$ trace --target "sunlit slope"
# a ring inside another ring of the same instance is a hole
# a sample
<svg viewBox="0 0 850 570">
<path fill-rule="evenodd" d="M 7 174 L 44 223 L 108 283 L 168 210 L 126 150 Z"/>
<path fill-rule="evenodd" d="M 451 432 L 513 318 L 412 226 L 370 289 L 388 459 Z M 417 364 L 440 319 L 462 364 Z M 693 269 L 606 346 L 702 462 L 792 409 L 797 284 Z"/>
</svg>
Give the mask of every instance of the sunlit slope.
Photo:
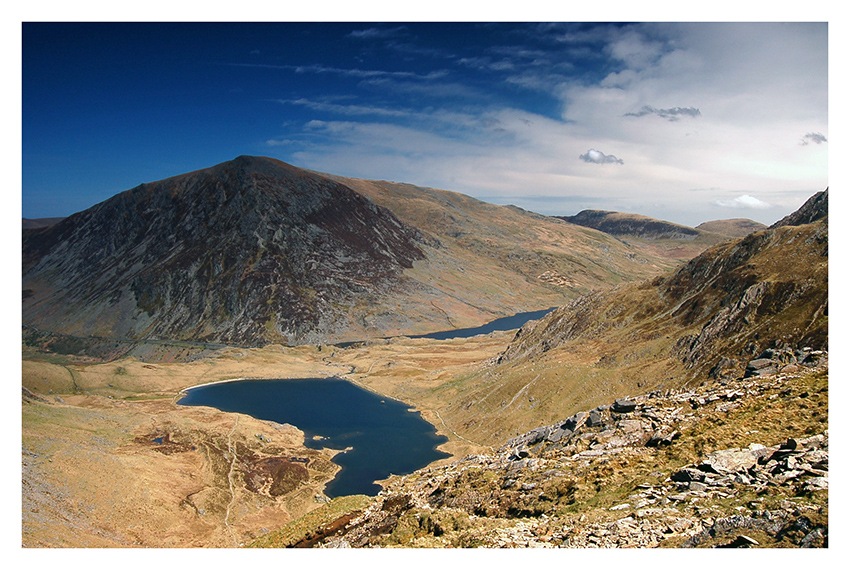
<svg viewBox="0 0 850 570">
<path fill-rule="evenodd" d="M 459 193 L 392 182 L 363 180 L 337 177 L 345 184 L 391 212 L 405 223 L 420 230 L 429 240 L 426 258 L 418 261 L 405 273 L 426 287 L 425 292 L 448 314 L 445 323 L 454 327 L 475 324 L 499 315 L 559 305 L 582 294 L 655 275 L 676 264 L 667 258 L 644 253 L 607 234 L 560 221 L 515 207 L 489 204 Z"/>
<path fill-rule="evenodd" d="M 781 227 L 754 233 L 744 239 L 715 246 L 674 272 L 662 277 L 586 296 L 558 309 L 535 324 L 521 329 L 501 356 L 480 370 L 439 388 L 441 400 L 453 403 L 442 413 L 448 423 L 462 429 L 463 434 L 476 442 L 494 444 L 529 428 L 582 409 L 590 409 L 617 396 L 675 387 L 712 376 L 742 374 L 748 362 L 769 348 L 826 348 L 828 336 L 828 221 L 825 216 L 812 223 Z"/>
</svg>

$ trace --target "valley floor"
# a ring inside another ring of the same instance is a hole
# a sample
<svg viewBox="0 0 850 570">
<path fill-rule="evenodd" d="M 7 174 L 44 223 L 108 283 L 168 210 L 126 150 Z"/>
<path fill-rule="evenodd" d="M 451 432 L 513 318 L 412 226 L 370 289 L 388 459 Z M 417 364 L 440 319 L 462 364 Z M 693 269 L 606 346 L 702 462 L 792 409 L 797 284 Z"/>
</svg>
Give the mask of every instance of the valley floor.
<svg viewBox="0 0 850 570">
<path fill-rule="evenodd" d="M 814 546 L 826 545 L 827 492 L 810 473 L 764 484 L 762 491 L 740 483 L 714 488 L 703 480 L 683 486 L 668 478 L 713 452 L 756 444 L 778 448 L 793 439 L 828 455 L 827 370 L 773 379 L 750 391 L 736 385 L 716 387 L 714 397 L 694 391 L 666 395 L 664 412 L 661 397 L 640 402 L 643 415 L 610 425 L 609 434 L 578 438 L 571 448 L 520 444 L 499 448 L 507 439 L 478 440 L 449 407 L 458 384 L 495 360 L 514 333 L 495 334 L 447 341 L 395 339 L 341 349 L 330 346 L 223 350 L 215 356 L 185 363 L 147 362 L 131 359 L 102 363 L 73 363 L 58 357 L 25 352 L 23 361 L 22 544 L 26 547 L 237 547 L 266 539 L 266 546 L 280 546 L 273 534 L 289 523 L 303 530 L 284 533 L 299 540 L 314 532 L 318 522 L 350 521 L 391 501 L 394 520 L 378 545 L 423 546 L 708 546 L 738 539 L 734 529 L 763 545 L 792 546 L 759 533 L 765 519 L 796 510 L 821 532 L 806 539 Z M 336 472 L 331 452 L 306 449 L 297 428 L 210 409 L 176 406 L 180 390 L 197 384 L 236 378 L 292 378 L 338 376 L 416 407 L 450 441 L 441 447 L 453 456 L 407 478 L 391 477 L 378 501 L 362 498 L 328 504 L 321 490 Z M 644 445 L 630 448 L 624 440 L 609 454 L 609 444 L 653 428 L 671 441 L 654 452 Z M 826 465 L 808 466 L 825 479 Z M 421 493 L 442 489 L 441 500 Z M 355 546 L 357 533 L 339 539 Z"/>
<path fill-rule="evenodd" d="M 440 342 L 405 339 L 379 342 L 343 350 L 330 346 L 289 348 L 225 349 L 215 356 L 187 363 L 145 362 L 133 358 L 103 363 L 74 363 L 63 357 L 25 352 L 23 359 L 22 440 L 22 544 L 26 547 L 141 547 L 239 546 L 328 502 L 321 491 L 339 468 L 330 461 L 333 451 L 316 452 L 303 446 L 303 434 L 296 428 L 207 408 L 177 406 L 180 390 L 200 384 L 238 378 L 293 378 L 337 376 L 350 379 L 362 387 L 415 405 L 450 441 L 441 448 L 457 458 L 483 448 L 463 438 L 441 419 L 439 410 L 421 406 L 429 391 L 460 371 L 502 350 L 510 336 L 504 332 L 472 339 Z"/>
</svg>

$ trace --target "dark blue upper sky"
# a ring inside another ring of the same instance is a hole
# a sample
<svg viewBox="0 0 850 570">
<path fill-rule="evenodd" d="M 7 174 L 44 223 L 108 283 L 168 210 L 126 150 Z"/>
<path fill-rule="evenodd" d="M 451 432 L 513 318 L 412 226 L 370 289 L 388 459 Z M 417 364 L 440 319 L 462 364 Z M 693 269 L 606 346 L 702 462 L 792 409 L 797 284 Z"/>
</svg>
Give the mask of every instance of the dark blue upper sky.
<svg viewBox="0 0 850 570">
<path fill-rule="evenodd" d="M 496 203 L 514 203 L 543 213 L 570 214 L 587 207 L 633 211 L 693 224 L 719 217 L 751 217 L 771 222 L 826 185 L 826 24 L 730 25 L 693 24 L 209 23 L 24 23 L 22 39 L 22 215 L 27 218 L 69 215 L 134 186 L 250 154 L 272 156 L 302 167 L 365 178 L 391 179 L 464 192 Z"/>
</svg>

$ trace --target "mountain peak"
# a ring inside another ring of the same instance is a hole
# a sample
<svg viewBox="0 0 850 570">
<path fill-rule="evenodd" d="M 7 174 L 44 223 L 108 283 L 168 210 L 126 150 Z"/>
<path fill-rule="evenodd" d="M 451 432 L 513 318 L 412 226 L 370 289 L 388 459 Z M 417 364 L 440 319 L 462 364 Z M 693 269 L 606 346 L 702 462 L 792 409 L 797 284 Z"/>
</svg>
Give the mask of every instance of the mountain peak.
<svg viewBox="0 0 850 570">
<path fill-rule="evenodd" d="M 219 165 L 136 187 L 24 239 L 24 288 L 31 292 L 23 304 L 26 322 L 49 329 L 58 322 L 70 323 L 60 332 L 130 338 L 186 338 L 243 344 L 300 340 L 309 330 L 333 330 L 349 317 L 345 308 L 367 295 L 399 287 L 401 272 L 423 256 L 419 231 L 400 222 L 392 213 L 340 183 L 271 158 L 242 156 Z"/>
<path fill-rule="evenodd" d="M 771 226 L 772 229 L 782 226 L 796 226 L 811 223 L 820 219 L 828 216 L 828 187 L 827 189 L 812 196 L 796 211 L 783 218 Z"/>
</svg>

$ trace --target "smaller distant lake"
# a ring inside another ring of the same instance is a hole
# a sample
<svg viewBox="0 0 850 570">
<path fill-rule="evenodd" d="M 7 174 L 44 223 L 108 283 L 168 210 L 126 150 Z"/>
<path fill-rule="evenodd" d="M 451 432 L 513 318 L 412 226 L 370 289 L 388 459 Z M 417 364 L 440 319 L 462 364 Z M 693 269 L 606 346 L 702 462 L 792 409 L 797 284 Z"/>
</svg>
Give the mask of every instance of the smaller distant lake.
<svg viewBox="0 0 850 570">
<path fill-rule="evenodd" d="M 510 316 L 497 319 L 477 327 L 450 330 L 413 336 L 409 338 L 425 338 L 439 340 L 443 340 L 457 338 L 468 338 L 497 331 L 506 331 L 520 328 L 529 321 L 535 320 L 541 318 L 554 310 L 555 307 L 546 309 L 520 313 Z"/>
<path fill-rule="evenodd" d="M 497 319 L 476 327 L 448 330 L 437 332 L 418 335 L 412 335 L 408 338 L 422 338 L 438 340 L 443 340 L 459 338 L 468 338 L 497 331 L 506 331 L 520 328 L 528 322 L 534 320 L 539 319 L 553 311 L 556 307 L 545 309 L 519 313 L 514 315 Z M 363 341 L 351 341 L 351 342 L 336 343 L 336 347 L 345 348 L 358 344 Z"/>
<path fill-rule="evenodd" d="M 209 406 L 223 411 L 243 413 L 259 419 L 294 425 L 305 433 L 305 446 L 312 448 L 353 449 L 336 455 L 333 461 L 343 468 L 326 488 L 325 493 L 330 497 L 358 494 L 375 495 L 381 490 L 375 482 L 393 474 L 407 474 L 450 455 L 435 449 L 448 439 L 437 434 L 433 425 L 425 421 L 418 412 L 411 412 L 406 404 L 374 394 L 351 383 L 337 378 L 312 378 L 292 380 L 242 380 L 190 388 L 178 403 L 182 405 Z"/>
</svg>

